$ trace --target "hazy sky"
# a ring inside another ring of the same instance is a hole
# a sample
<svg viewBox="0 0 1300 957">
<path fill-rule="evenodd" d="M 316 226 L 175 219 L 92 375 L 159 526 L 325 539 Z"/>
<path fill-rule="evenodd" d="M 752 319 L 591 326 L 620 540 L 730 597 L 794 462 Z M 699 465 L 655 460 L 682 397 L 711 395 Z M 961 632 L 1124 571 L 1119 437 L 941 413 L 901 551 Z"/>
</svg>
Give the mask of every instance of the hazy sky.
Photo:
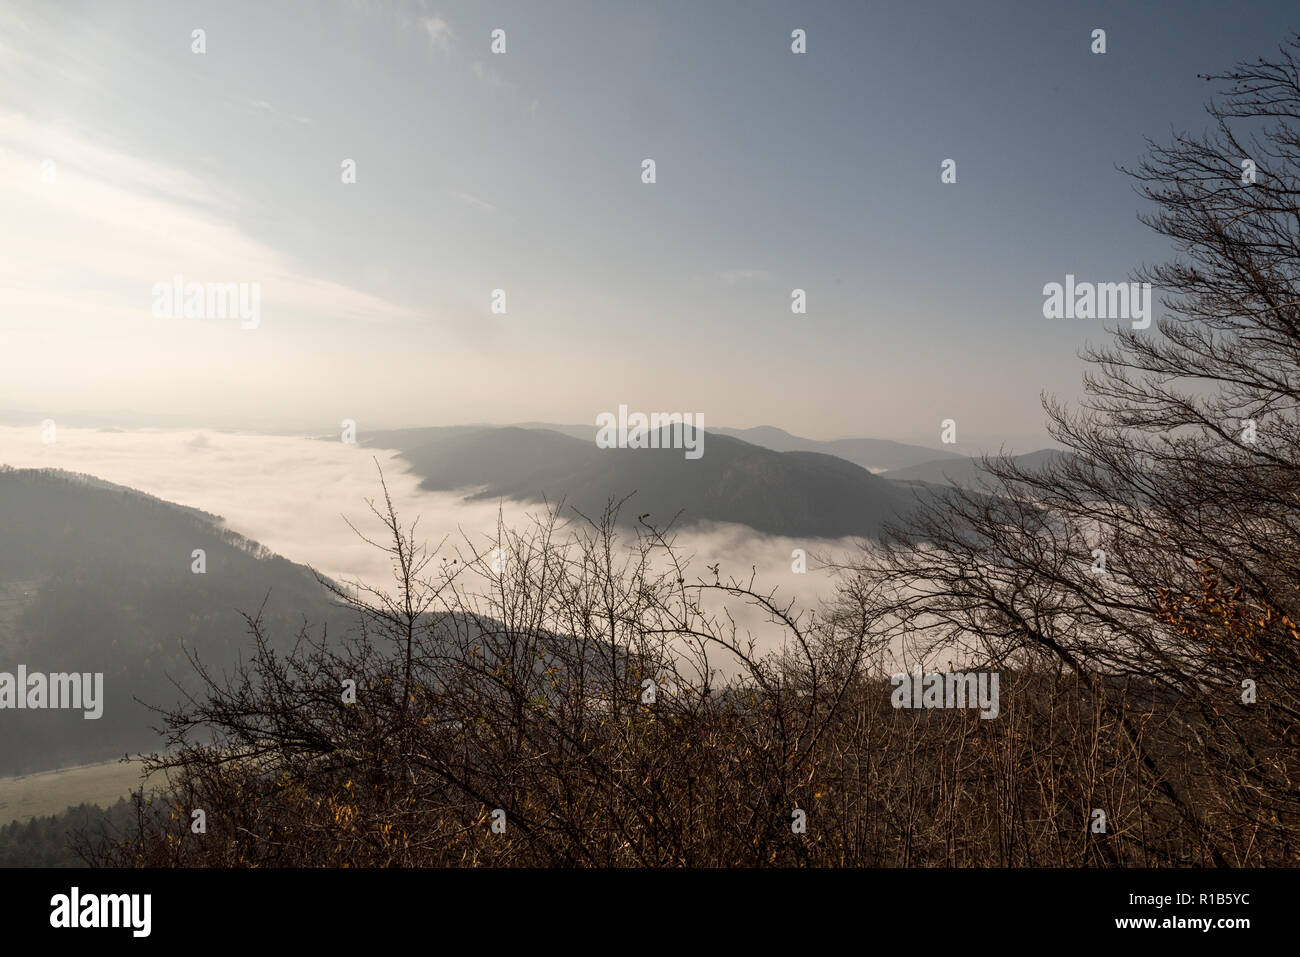
<svg viewBox="0 0 1300 957">
<path fill-rule="evenodd" d="M 868 434 L 937 442 L 940 419 L 957 418 L 960 437 L 1027 437 L 1040 428 L 1039 391 L 1074 394 L 1081 371 L 1077 349 L 1104 336 L 1103 321 L 1044 319 L 1042 286 L 1066 276 L 1113 282 L 1170 251 L 1135 220 L 1140 201 L 1115 165 L 1138 160 L 1145 136 L 1204 127 L 1205 73 L 1273 50 L 1300 22 L 1294 2 L 1063 3 L 455 2 L 1 2 L 0 21 L 0 408 L 52 415 L 123 410 L 219 423 L 387 426 L 535 420 L 588 423 L 616 408 L 703 412 L 706 425 L 774 425 L 818 438 Z M 192 281 L 260 283 L 260 326 L 243 330 L 237 320 L 155 318 L 152 287 L 178 274 Z M 807 290 L 808 315 L 790 314 L 793 288 Z M 807 30 L 807 54 L 790 53 L 792 29 Z M 943 159 L 957 160 L 957 183 L 939 182 Z M 1107 54 L 1092 54 L 1090 32 L 1107 30 Z M 492 29 L 505 30 L 507 53 L 490 52 Z M 507 313 L 489 311 L 495 288 L 506 290 Z M 644 158 L 656 160 L 657 183 L 641 183 Z M 192 53 L 192 30 L 206 30 L 206 54 Z M 356 160 L 356 183 L 341 182 L 345 159 Z"/>
</svg>

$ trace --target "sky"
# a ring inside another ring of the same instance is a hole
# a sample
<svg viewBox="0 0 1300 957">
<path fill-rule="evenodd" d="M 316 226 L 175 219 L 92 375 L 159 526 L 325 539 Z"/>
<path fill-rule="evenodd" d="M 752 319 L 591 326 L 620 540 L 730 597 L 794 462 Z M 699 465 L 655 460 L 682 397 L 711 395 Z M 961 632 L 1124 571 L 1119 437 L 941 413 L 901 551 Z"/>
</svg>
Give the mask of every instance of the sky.
<svg viewBox="0 0 1300 957">
<path fill-rule="evenodd" d="M 1123 282 L 1139 264 L 1170 258 L 1169 245 L 1136 221 L 1142 202 L 1117 166 L 1139 161 L 1146 137 L 1204 128 L 1205 74 L 1269 52 L 1300 27 L 1295 3 L 634 2 L 219 2 L 0 2 L 0 409 L 56 418 L 84 414 L 217 426 L 327 430 L 350 418 L 362 428 L 523 421 L 585 423 L 618 408 L 702 413 L 706 426 L 775 425 L 808 437 L 878 436 L 937 446 L 942 419 L 956 419 L 959 443 L 1044 445 L 1040 393 L 1076 396 L 1083 367 L 1077 351 L 1108 336 L 1103 320 L 1043 318 L 1043 285 L 1066 277 Z M 257 285 L 259 320 L 157 316 L 158 285 L 184 281 Z M 806 290 L 807 314 L 791 313 L 793 289 Z M 940 182 L 943 160 L 956 160 L 956 183 Z M 791 52 L 792 30 L 806 31 L 806 53 Z M 1106 30 L 1106 53 L 1091 52 L 1096 28 Z M 655 160 L 656 182 L 642 182 L 644 159 Z M 491 311 L 496 289 L 505 290 L 505 313 Z M 505 53 L 491 51 L 495 29 L 504 30 Z"/>
</svg>

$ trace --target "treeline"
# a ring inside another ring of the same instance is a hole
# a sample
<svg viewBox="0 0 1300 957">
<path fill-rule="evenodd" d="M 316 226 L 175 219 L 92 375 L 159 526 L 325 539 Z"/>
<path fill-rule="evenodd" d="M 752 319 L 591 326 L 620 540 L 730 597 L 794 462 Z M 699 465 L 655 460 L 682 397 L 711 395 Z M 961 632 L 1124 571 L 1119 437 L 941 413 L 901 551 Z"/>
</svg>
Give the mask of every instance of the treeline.
<svg viewBox="0 0 1300 957">
<path fill-rule="evenodd" d="M 130 831 L 136 820 L 135 804 L 125 797 L 106 809 L 86 803 L 70 807 L 60 814 L 13 822 L 0 827 L 0 867 L 36 867 L 40 868 L 85 867 L 88 861 L 81 852 L 102 853 L 105 844 L 119 840 Z"/>
<path fill-rule="evenodd" d="M 392 723 L 353 725 L 340 709 L 337 722 L 281 723 L 278 735 L 314 734 L 314 748 L 283 739 L 274 757 L 218 766 L 211 753 L 186 757 L 189 775 L 166 820 L 133 835 L 98 860 L 114 866 L 599 866 L 1244 866 L 1292 864 L 1298 849 L 1293 825 L 1261 831 L 1254 809 L 1227 803 L 1196 749 L 1179 739 L 1178 702 L 1152 703 L 1145 690 L 1115 685 L 1104 704 L 1066 674 L 1003 674 L 1002 715 L 989 721 L 968 710 L 894 710 L 887 681 L 855 682 L 811 701 L 783 682 L 732 687 L 709 704 L 662 699 L 644 706 L 632 680 L 624 708 L 596 707 L 580 722 L 560 713 L 572 697 L 515 699 L 522 721 L 512 724 L 508 697 L 458 727 L 418 684 L 408 720 L 399 719 L 399 695 L 380 693 Z M 1161 788 L 1165 780 L 1205 799 L 1194 825 Z M 1146 774 L 1128 730 L 1144 735 L 1145 754 L 1159 763 L 1160 775 Z M 192 829 L 196 809 L 204 810 L 204 833 Z M 1256 728 L 1243 728 L 1256 745 L 1268 746 Z M 555 707 L 554 724 L 538 713 Z"/>
</svg>

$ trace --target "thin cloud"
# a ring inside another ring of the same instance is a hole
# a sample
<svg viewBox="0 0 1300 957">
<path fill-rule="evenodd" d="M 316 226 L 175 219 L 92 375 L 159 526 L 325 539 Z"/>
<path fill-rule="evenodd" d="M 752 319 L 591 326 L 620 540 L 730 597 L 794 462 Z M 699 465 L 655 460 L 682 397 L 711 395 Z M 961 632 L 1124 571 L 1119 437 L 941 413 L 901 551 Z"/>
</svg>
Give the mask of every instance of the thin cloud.
<svg viewBox="0 0 1300 957">
<path fill-rule="evenodd" d="M 719 276 L 728 284 L 764 280 L 770 277 L 766 270 L 749 268 L 724 271 Z"/>
<path fill-rule="evenodd" d="M 470 194 L 458 191 L 452 191 L 450 195 L 468 205 L 490 212 L 497 212 L 497 207 Z"/>
<path fill-rule="evenodd" d="M 448 22 L 436 16 L 421 18 L 420 24 L 427 35 L 430 45 L 430 49 L 436 52 L 449 52 L 451 48 L 451 42 L 456 35 Z"/>
<path fill-rule="evenodd" d="M 417 319 L 416 311 L 335 282 L 300 272 L 288 255 L 243 233 L 237 224 L 247 205 L 241 198 L 186 172 L 90 143 L 76 132 L 37 123 L 22 115 L 0 111 L 0 207 L 6 210 L 7 229 L 0 233 L 0 260 L 8 265 L 5 289 L 9 306 L 46 319 L 151 321 L 152 286 L 180 274 L 197 281 L 258 282 L 262 286 L 263 317 L 275 314 L 365 321 Z M 52 181 L 41 176 L 46 162 L 51 162 Z"/>
</svg>

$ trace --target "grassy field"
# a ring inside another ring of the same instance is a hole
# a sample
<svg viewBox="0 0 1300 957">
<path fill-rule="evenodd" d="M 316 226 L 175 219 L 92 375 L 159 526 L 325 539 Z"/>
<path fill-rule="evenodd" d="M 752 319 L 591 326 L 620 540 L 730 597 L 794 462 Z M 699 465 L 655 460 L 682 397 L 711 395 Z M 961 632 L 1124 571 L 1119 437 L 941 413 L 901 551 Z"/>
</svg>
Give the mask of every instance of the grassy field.
<svg viewBox="0 0 1300 957">
<path fill-rule="evenodd" d="M 106 762 L 14 777 L 0 777 L 0 825 L 37 816 L 51 815 L 83 802 L 107 807 L 138 787 L 141 782 L 141 765 L 137 762 L 115 761 Z"/>
</svg>

